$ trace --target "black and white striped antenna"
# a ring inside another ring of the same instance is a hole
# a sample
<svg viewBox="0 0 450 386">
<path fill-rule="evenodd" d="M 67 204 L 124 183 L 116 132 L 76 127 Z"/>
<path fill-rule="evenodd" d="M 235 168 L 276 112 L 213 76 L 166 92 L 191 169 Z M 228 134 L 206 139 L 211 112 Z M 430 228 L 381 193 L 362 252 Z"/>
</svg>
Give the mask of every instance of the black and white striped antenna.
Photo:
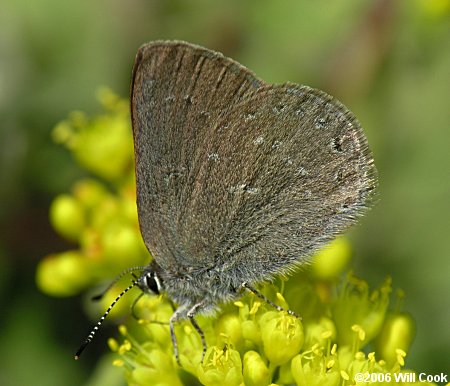
<svg viewBox="0 0 450 386">
<path fill-rule="evenodd" d="M 95 300 L 96 301 L 101 299 L 122 277 L 130 273 L 137 271 L 141 271 L 145 270 L 146 267 L 142 266 L 136 266 L 127 269 L 120 273 L 101 293 L 97 295 L 92 297 L 91 300 Z"/>
<path fill-rule="evenodd" d="M 119 294 L 96 324 L 89 334 L 87 338 L 79 348 L 75 354 L 75 360 L 78 360 L 81 354 L 89 343 L 93 340 L 94 336 L 99 329 L 102 324 L 109 313 L 115 305 L 120 298 L 127 292 L 138 284 L 138 280 L 134 280 L 131 285 L 126 288 Z M 111 286 L 111 284 L 107 290 L 100 294 L 98 298 L 101 298 L 104 294 Z M 114 284 L 119 279 L 117 279 L 112 283 Z M 123 276 L 122 273 L 119 278 Z"/>
</svg>

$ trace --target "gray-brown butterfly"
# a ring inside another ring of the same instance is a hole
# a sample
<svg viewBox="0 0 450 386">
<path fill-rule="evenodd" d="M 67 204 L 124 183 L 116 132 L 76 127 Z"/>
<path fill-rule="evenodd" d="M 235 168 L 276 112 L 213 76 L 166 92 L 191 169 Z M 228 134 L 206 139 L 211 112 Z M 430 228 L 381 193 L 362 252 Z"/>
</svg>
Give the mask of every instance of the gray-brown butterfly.
<svg viewBox="0 0 450 386">
<path fill-rule="evenodd" d="M 189 43 L 177 41 L 157 41 L 142 45 L 137 54 L 132 76 L 131 109 L 135 151 L 138 212 L 141 234 L 154 260 L 148 266 L 131 268 L 125 272 L 140 271 L 140 275 L 122 292 L 100 320 L 76 354 L 77 359 L 118 299 L 134 285 L 149 293 L 165 292 L 178 306 L 169 322 L 175 355 L 179 359 L 174 324 L 177 320 L 188 318 L 199 333 L 205 350 L 206 344 L 203 333 L 193 317 L 197 314 L 215 311 L 220 303 L 228 302 L 240 296 L 245 287 L 278 308 L 255 289 L 255 284 L 289 272 L 308 261 L 311 254 L 355 222 L 371 204 L 377 184 L 377 173 L 363 130 L 353 114 L 337 100 L 322 91 L 293 83 L 278 85 L 267 84 L 243 66 L 219 53 Z"/>
</svg>

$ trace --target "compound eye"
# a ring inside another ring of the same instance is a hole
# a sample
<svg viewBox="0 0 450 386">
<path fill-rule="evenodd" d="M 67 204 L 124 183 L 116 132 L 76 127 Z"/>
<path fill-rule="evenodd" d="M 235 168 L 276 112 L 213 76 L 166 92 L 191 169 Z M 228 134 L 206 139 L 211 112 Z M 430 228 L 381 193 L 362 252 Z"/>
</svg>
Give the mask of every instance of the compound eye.
<svg viewBox="0 0 450 386">
<path fill-rule="evenodd" d="M 145 280 L 146 285 L 149 290 L 158 295 L 159 294 L 159 290 L 157 282 L 154 275 L 150 274 L 152 275 L 146 275 Z"/>
</svg>

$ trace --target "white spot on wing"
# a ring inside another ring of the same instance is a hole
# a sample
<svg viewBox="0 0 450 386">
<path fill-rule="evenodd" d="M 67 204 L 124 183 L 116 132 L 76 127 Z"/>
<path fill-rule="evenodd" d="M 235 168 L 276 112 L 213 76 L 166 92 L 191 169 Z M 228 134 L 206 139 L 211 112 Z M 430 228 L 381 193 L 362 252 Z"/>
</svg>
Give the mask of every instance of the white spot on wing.
<svg viewBox="0 0 450 386">
<path fill-rule="evenodd" d="M 206 156 L 209 158 L 207 159 L 215 162 L 219 161 L 220 157 L 219 159 L 219 154 L 217 153 L 210 153 Z"/>
<path fill-rule="evenodd" d="M 264 137 L 262 136 L 260 136 L 254 140 L 253 143 L 256 145 L 261 145 L 264 141 Z"/>
</svg>

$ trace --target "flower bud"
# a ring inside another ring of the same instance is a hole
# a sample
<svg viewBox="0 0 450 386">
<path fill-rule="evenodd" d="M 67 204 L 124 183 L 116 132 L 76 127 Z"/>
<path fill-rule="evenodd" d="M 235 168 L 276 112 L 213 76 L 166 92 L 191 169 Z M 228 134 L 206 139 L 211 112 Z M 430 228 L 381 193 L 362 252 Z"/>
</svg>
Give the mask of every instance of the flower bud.
<svg viewBox="0 0 450 386">
<path fill-rule="evenodd" d="M 84 209 L 78 200 L 69 195 L 59 195 L 52 203 L 50 209 L 50 221 L 55 230 L 64 237 L 72 241 L 77 240 L 85 225 L 85 218 Z"/>
<path fill-rule="evenodd" d="M 258 346 L 261 342 L 261 331 L 259 326 L 257 322 L 253 320 L 246 320 L 242 322 L 241 323 L 242 337 L 246 343 L 246 347 L 251 346 Z"/>
<path fill-rule="evenodd" d="M 339 275 L 348 263 L 351 257 L 351 247 L 349 242 L 346 238 L 339 237 L 316 253 L 313 257 L 312 261 L 311 270 L 312 274 L 317 278 L 324 280 L 331 279 Z"/>
<path fill-rule="evenodd" d="M 77 294 L 90 282 L 91 278 L 87 260 L 77 251 L 68 251 L 55 255 L 51 255 L 41 260 L 37 268 L 36 278 L 37 284 L 42 291 L 50 295 L 57 296 L 71 296 Z"/>
<path fill-rule="evenodd" d="M 231 344 L 235 349 L 239 351 L 243 348 L 244 342 L 242 335 L 241 322 L 238 316 L 234 314 L 225 314 L 218 319 L 216 326 L 216 334 L 219 338 L 219 342 L 222 343 Z"/>
<path fill-rule="evenodd" d="M 91 171 L 108 180 L 114 180 L 122 176 L 125 172 L 126 168 L 130 166 L 132 147 L 132 138 L 128 120 L 122 117 L 112 115 L 110 116 L 101 116 L 86 125 L 78 130 L 74 139 L 72 151 L 78 162 Z"/>
<path fill-rule="evenodd" d="M 130 226 L 115 224 L 106 228 L 102 234 L 103 254 L 110 262 L 115 263 L 122 268 L 142 264 L 143 258 L 145 255 L 142 246 L 142 239 L 138 231 Z M 125 255 L 127 259 L 123 259 Z"/>
<path fill-rule="evenodd" d="M 415 327 L 414 322 L 409 314 L 405 313 L 394 312 L 389 314 L 388 315 L 380 333 L 375 341 L 375 345 L 377 356 L 382 358 L 390 365 L 394 364 L 398 358 L 397 352 L 399 349 L 407 353 L 414 337 Z"/>
<path fill-rule="evenodd" d="M 244 381 L 246 386 L 265 386 L 269 384 L 271 378 L 270 373 L 266 365 L 259 354 L 254 351 L 249 351 L 245 353 L 243 360 L 243 371 Z"/>
<path fill-rule="evenodd" d="M 108 193 L 105 186 L 98 181 L 93 179 L 84 179 L 76 183 L 73 189 L 74 195 L 79 202 L 87 209 L 92 209 L 96 207 L 105 197 Z"/>
</svg>

